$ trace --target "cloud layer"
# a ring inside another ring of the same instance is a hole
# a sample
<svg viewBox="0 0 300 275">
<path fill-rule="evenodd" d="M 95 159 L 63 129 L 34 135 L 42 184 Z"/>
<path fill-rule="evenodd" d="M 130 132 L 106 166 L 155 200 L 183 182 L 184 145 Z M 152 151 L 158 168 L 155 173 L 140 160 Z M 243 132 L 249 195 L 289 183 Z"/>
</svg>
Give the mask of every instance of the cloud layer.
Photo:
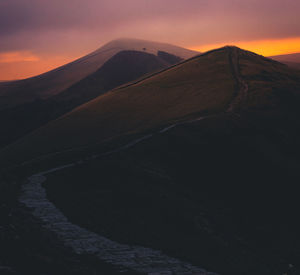
<svg viewBox="0 0 300 275">
<path fill-rule="evenodd" d="M 290 37 L 300 37 L 300 22 L 299 17 L 300 1 L 292 0 L 165 0 L 13 0 L 0 0 L 0 52 L 29 51 L 41 58 L 60 55 L 77 56 L 84 54 L 99 47 L 110 40 L 121 37 L 132 37 L 172 43 L 187 47 L 195 47 L 207 44 L 214 44 L 226 41 L 237 41 L 265 39 L 276 39 Z"/>
</svg>

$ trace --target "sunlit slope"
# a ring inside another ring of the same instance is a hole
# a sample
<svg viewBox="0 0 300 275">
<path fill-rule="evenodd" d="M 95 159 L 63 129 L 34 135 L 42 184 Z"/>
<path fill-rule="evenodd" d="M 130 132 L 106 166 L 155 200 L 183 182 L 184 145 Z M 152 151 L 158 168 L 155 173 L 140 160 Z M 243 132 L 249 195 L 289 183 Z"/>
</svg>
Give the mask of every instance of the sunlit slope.
<svg viewBox="0 0 300 275">
<path fill-rule="evenodd" d="M 157 55 L 139 51 L 121 51 L 110 59 L 98 70 L 94 73 L 76 83 L 66 90 L 50 99 L 54 104 L 63 105 L 64 109 L 70 111 L 76 107 L 121 85 L 138 79 L 143 76 L 162 70 L 178 63 L 183 60 L 175 55 L 171 55 L 165 52 L 158 51 Z M 60 112 L 60 115 L 67 113 L 66 111 L 64 113 Z"/>
<path fill-rule="evenodd" d="M 143 51 L 121 51 L 115 55 L 102 65 L 100 69 L 73 85 L 64 91 L 50 98 L 42 100 L 38 100 L 9 109 L 0 111 L 0 128 L 5 129 L 0 138 L 0 148 L 12 143 L 51 121 L 58 118 L 84 103 L 85 103 L 121 85 L 140 78 L 145 75 L 162 70 L 180 62 L 183 59 L 165 52 L 158 51 L 157 55 L 148 53 Z"/>
<path fill-rule="evenodd" d="M 0 109 L 8 108 L 33 101 L 40 98 L 45 99 L 57 94 L 99 69 L 103 64 L 118 52 L 126 50 L 131 50 L 144 51 L 150 53 L 157 54 L 158 51 L 164 51 L 182 58 L 189 58 L 195 55 L 197 52 L 167 44 L 143 40 L 131 39 L 118 39 L 108 43 L 99 49 L 75 61 L 38 76 L 23 80 L 6 82 L 0 82 Z"/>
<path fill-rule="evenodd" d="M 235 83 L 231 70 L 229 59 L 229 50 L 225 48 L 199 56 L 128 87 L 116 89 L 76 109 L 70 113 L 34 132 L 2 151 L 2 155 L 6 161 L 23 160 L 30 159 L 45 154 L 79 146 L 92 144 L 128 133 L 147 130 L 151 131 L 151 128 L 162 126 L 187 117 L 197 117 L 204 114 L 219 112 L 225 110 L 234 95 Z"/>
</svg>

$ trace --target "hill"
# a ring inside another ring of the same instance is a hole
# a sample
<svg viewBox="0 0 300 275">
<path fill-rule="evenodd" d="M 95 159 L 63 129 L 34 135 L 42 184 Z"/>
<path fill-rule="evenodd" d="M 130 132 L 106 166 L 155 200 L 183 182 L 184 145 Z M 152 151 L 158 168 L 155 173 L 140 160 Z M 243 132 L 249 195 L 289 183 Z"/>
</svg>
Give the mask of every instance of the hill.
<svg viewBox="0 0 300 275">
<path fill-rule="evenodd" d="M 288 65 L 289 66 L 299 69 L 300 67 L 300 53 L 296 53 L 292 54 L 280 55 L 275 56 L 271 56 L 270 58 Z"/>
<path fill-rule="evenodd" d="M 37 173 L 27 181 L 21 193 L 36 216 L 46 221 L 46 228 L 53 228 L 68 240 L 64 243 L 74 243 L 86 248 L 91 258 L 99 252 L 98 242 L 90 241 L 86 229 L 98 240 L 102 236 L 115 241 L 108 251 L 117 253 L 108 259 L 110 263 L 119 263 L 120 250 L 115 242 L 146 247 L 161 251 L 167 255 L 220 274 L 270 275 L 299 274 L 300 250 L 299 236 L 300 225 L 298 216 L 299 202 L 300 124 L 298 119 L 300 114 L 300 72 L 278 62 L 235 47 L 226 47 L 205 53 L 135 82 L 115 89 L 92 100 L 25 137 L 1 152 L 1 166 L 36 158 L 34 161 L 24 163 L 13 171 L 14 177 Z M 122 263 L 134 262 L 134 267 L 147 266 L 149 258 L 143 249 L 141 254 L 124 253 L 129 256 Z M 51 201 L 62 214 L 54 215 Z M 31 236 L 29 231 L 21 240 L 28 245 L 27 235 Z M 100 255 L 107 256 L 102 249 Z"/>
<path fill-rule="evenodd" d="M 30 157 L 24 150 L 21 155 L 26 158 L 79 146 L 96 143 L 104 140 L 131 132 L 143 131 L 155 127 L 160 127 L 186 117 L 194 117 L 204 113 L 212 113 L 224 110 L 234 95 L 235 82 L 231 72 L 229 50 L 221 49 L 195 58 L 129 86 L 113 90 L 76 109 L 70 113 L 49 124 L 16 143 L 11 148 L 23 147 L 26 143 L 34 140 L 35 146 L 30 149 Z"/>
<path fill-rule="evenodd" d="M 157 54 L 158 51 L 164 51 L 182 58 L 188 58 L 198 53 L 186 49 L 171 45 L 162 43 L 132 39 L 118 39 L 108 43 L 99 49 L 79 59 L 51 71 L 38 76 L 27 79 L 0 83 L 0 110 L 17 106 L 22 104 L 31 102 L 37 99 L 45 99 L 55 95 L 61 92 L 82 79 L 99 69 L 105 62 L 117 53 L 124 50 L 131 50 L 144 51 L 150 53 Z"/>
<path fill-rule="evenodd" d="M 192 56 L 195 52 L 171 45 L 162 43 L 132 39 L 120 39 L 109 42 L 98 50 L 82 58 L 52 71 L 36 77 L 24 80 L 0 83 L 0 125 L 5 131 L 0 138 L 0 148 L 18 139 L 48 122 L 59 117 L 65 113 L 95 97 L 117 86 L 133 80 L 145 74 L 150 73 L 165 68 L 178 62 L 184 58 Z M 139 52 L 139 54 L 129 54 L 130 51 Z M 123 52 L 121 56 L 117 54 Z M 127 51 L 127 59 L 125 56 Z"/>
<path fill-rule="evenodd" d="M 234 47 L 225 47 L 198 56 L 136 82 L 116 89 L 102 95 L 43 127 L 1 152 L 2 163 L 22 161 L 48 153 L 47 157 L 23 164 L 24 171 L 49 171 L 36 177 L 42 178 L 49 198 L 72 223 L 121 243 L 140 245 L 163 251 L 163 253 L 220 274 L 270 275 L 299 274 L 300 251 L 298 210 L 300 145 L 300 124 L 298 120 L 300 100 L 300 72 L 278 62 Z M 50 227 L 53 216 L 47 209 L 43 210 L 44 199 L 36 206 L 39 215 L 49 215 Z M 29 199 L 39 197 L 34 192 Z"/>
<path fill-rule="evenodd" d="M 209 52 L 186 61 L 167 70 L 128 86 L 119 88 L 97 98 L 27 136 L 3 151 L 2 155 L 12 151 L 16 153 L 8 155 L 22 156 L 23 160 L 54 152 L 96 143 L 130 133 L 135 132 L 148 131 L 153 128 L 160 127 L 189 118 L 197 117 L 206 114 L 214 114 L 234 109 L 242 109 L 252 114 L 269 113 L 281 115 L 285 110 L 285 105 L 294 104 L 298 101 L 299 72 L 289 68 L 282 64 L 249 52 L 238 50 L 234 48 L 227 47 Z M 243 74 L 243 78 L 247 83 L 247 89 L 241 80 L 237 79 L 239 69 Z M 239 94 L 236 90 L 236 81 L 243 88 Z"/>
<path fill-rule="evenodd" d="M 47 99 L 41 99 L 4 110 L 0 111 L 0 126 L 7 130 L 0 136 L 0 146 L 8 144 L 23 136 L 33 130 L 62 115 L 76 107 L 118 86 L 134 80 L 146 74 L 152 73 L 156 71 L 161 70 L 181 61 L 181 58 L 159 50 L 156 55 L 145 52 L 133 51 L 121 51 L 105 62 L 101 68 L 64 91 Z"/>
<path fill-rule="evenodd" d="M 66 105 L 64 112 L 68 110 L 68 111 L 120 85 L 130 82 L 150 73 L 162 70 L 183 60 L 182 58 L 159 50 L 156 55 L 137 51 L 121 51 L 109 60 L 99 69 L 94 73 L 76 83 L 66 90 L 51 99 L 56 105 Z M 61 115 L 63 112 L 60 111 Z"/>
<path fill-rule="evenodd" d="M 297 62 L 282 62 L 285 64 L 291 67 L 296 69 L 300 69 L 300 62 L 296 63 Z"/>
<path fill-rule="evenodd" d="M 269 57 L 271 58 L 278 61 L 283 62 L 291 62 L 300 63 L 300 53 L 296 53 L 292 54 L 289 54 L 273 56 Z"/>
</svg>

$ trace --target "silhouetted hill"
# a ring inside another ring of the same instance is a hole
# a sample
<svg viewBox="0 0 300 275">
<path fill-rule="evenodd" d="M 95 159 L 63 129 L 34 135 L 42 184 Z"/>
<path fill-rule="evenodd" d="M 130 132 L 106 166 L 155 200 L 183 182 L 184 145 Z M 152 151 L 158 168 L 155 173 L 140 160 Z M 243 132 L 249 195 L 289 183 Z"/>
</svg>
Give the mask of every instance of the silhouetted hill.
<svg viewBox="0 0 300 275">
<path fill-rule="evenodd" d="M 148 73 L 152 73 L 167 67 L 182 60 L 181 58 L 161 51 L 158 52 L 158 56 L 150 54 L 145 51 L 141 52 L 135 51 L 121 51 L 115 55 L 101 66 L 101 68 L 64 91 L 47 99 L 40 99 L 38 98 L 31 102 L 0 111 L 0 125 L 5 131 L 0 138 L 0 146 L 6 145 L 48 122 L 60 116 L 78 106 L 120 85 L 136 79 Z"/>
<path fill-rule="evenodd" d="M 40 99 L 45 99 L 60 93 L 74 84 L 97 70 L 108 60 L 118 52 L 126 50 L 132 50 L 148 52 L 156 55 L 158 51 L 164 51 L 184 59 L 191 57 L 197 54 L 197 52 L 175 46 L 169 44 L 135 39 L 117 39 L 106 44 L 99 49 L 89 54 L 70 63 L 38 76 L 22 80 L 6 82 L 0 83 L 0 109 L 6 109 Z"/>
<path fill-rule="evenodd" d="M 295 68 L 300 69 L 300 53 L 296 53 L 292 54 L 281 55 L 273 56 L 269 57 L 273 59 L 275 60 L 283 63 L 287 65 Z"/>
<path fill-rule="evenodd" d="M 47 196 L 40 204 L 47 204 L 47 198 L 59 208 L 69 221 L 99 235 L 121 243 L 149 247 L 208 270 L 226 275 L 266 275 L 299 274 L 300 252 L 298 211 L 299 207 L 300 123 L 300 72 L 278 62 L 235 47 L 226 47 L 202 54 L 128 85 L 122 86 L 100 96 L 41 128 L 1 151 L 1 166 L 34 159 L 13 170 L 15 176 L 22 171 L 28 175 L 48 171 L 34 176 L 36 180 L 45 179 L 43 185 L 47 191 Z M 51 229 L 53 217 L 47 211 L 37 208 L 35 212 L 48 216 Z M 27 192 L 36 191 L 31 185 L 27 186 Z M 141 259 L 134 254 L 134 258 L 142 265 Z M 83 238 L 79 242 L 95 243 Z M 38 194 L 32 193 L 32 199 Z"/>
<path fill-rule="evenodd" d="M 49 153 L 53 150 L 60 150 L 75 146 L 90 144 L 109 138 L 133 131 L 140 131 L 164 125 L 188 117 L 196 116 L 202 113 L 211 113 L 224 110 L 231 100 L 234 94 L 234 79 L 231 72 L 227 49 L 221 49 L 189 60 L 162 72 L 127 87 L 116 89 L 96 98 L 92 101 L 77 108 L 73 111 L 55 121 L 51 122 L 10 147 L 22 146 L 26 140 L 35 140 L 35 146 L 30 151 L 30 155 Z M 27 154 L 23 151 L 22 156 L 27 159 Z"/>
<path fill-rule="evenodd" d="M 214 113 L 235 109 L 256 114 L 279 116 L 284 114 L 289 105 L 294 106 L 298 102 L 299 90 L 299 72 L 295 71 L 280 63 L 249 52 L 238 50 L 238 54 L 232 57 L 231 51 L 236 51 L 229 47 L 209 52 L 182 63 L 174 67 L 127 87 L 114 90 L 96 99 L 40 129 L 6 149 L 8 153 L 11 149 L 22 148 L 22 152 L 17 155 L 26 158 L 74 147 L 86 145 L 134 131 L 143 131 L 190 117 L 194 117 L 204 113 Z M 247 91 L 236 94 L 235 85 L 238 66 L 247 84 Z M 233 59 L 239 64 L 233 67 Z M 34 148 L 29 144 L 35 144 Z M 277 120 L 275 124 L 279 125 Z"/>
<path fill-rule="evenodd" d="M 269 58 L 275 59 L 273 60 L 279 61 L 284 63 L 285 62 L 293 62 L 300 63 L 300 53 L 295 53 L 294 54 L 290 54 L 280 55 L 272 56 Z"/>
<path fill-rule="evenodd" d="M 54 98 L 53 99 L 58 104 L 62 104 L 66 103 L 66 107 L 70 110 L 116 87 L 139 78 L 149 73 L 161 70 L 182 61 L 182 58 L 163 52 L 159 51 L 157 56 L 155 55 L 144 52 L 132 51 L 121 51 L 109 60 L 98 70 L 84 79 L 75 84 Z"/>
</svg>

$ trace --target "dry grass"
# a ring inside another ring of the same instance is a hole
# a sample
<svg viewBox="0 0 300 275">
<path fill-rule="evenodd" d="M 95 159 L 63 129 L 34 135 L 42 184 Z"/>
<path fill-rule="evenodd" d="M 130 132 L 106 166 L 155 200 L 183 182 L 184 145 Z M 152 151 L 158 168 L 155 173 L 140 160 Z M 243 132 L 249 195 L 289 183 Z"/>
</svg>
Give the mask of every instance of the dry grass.
<svg viewBox="0 0 300 275">
<path fill-rule="evenodd" d="M 241 72 L 243 77 L 247 82 L 249 86 L 249 95 L 247 104 L 247 108 L 261 109 L 265 109 L 265 110 L 278 107 L 278 104 L 280 104 L 278 94 L 276 91 L 281 91 L 287 95 L 290 91 L 295 94 L 300 94 L 300 72 L 296 70 L 278 62 L 263 58 L 260 56 L 247 52 L 241 52 L 240 59 Z"/>
<path fill-rule="evenodd" d="M 114 90 L 76 109 L 72 112 L 36 131 L 1 152 L 7 161 L 9 157 L 13 162 L 18 155 L 18 160 L 28 159 L 51 152 L 84 145 L 97 143 L 110 138 L 115 137 L 131 132 L 146 131 L 152 128 L 161 126 L 186 117 L 192 117 L 204 113 L 212 113 L 224 110 L 234 94 L 234 80 L 230 71 L 227 49 L 222 49 L 190 60 L 131 86 Z"/>
</svg>

